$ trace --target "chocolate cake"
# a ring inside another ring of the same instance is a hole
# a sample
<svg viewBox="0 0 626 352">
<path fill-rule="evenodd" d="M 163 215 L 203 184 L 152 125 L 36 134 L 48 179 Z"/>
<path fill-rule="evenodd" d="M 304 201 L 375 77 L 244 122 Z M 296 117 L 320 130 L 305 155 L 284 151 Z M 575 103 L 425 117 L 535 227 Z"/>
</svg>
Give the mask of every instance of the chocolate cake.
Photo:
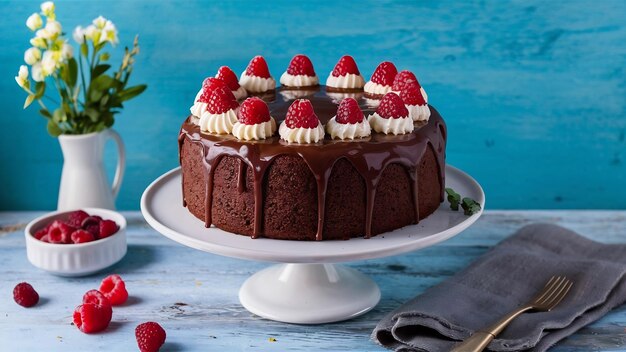
<svg viewBox="0 0 626 352">
<path fill-rule="evenodd" d="M 437 111 L 431 105 L 423 105 L 431 117 L 425 121 L 416 121 L 412 132 L 396 135 L 372 132 L 371 136 L 352 140 L 334 140 L 327 134 L 317 143 L 300 144 L 288 143 L 275 133 L 267 139 L 251 141 L 241 140 L 230 134 L 214 134 L 201 131 L 197 116 L 190 115 L 182 125 L 178 138 L 184 206 L 207 226 L 213 225 L 226 231 L 255 238 L 260 237 L 291 240 L 322 240 L 345 239 L 363 236 L 367 238 L 418 222 L 433 213 L 444 199 L 446 125 Z M 268 105 L 271 116 L 279 123 L 284 120 L 287 110 L 296 98 L 309 99 L 321 124 L 325 125 L 337 112 L 337 105 L 342 97 L 349 96 L 357 99 L 359 106 L 366 116 L 376 110 L 375 104 L 363 97 L 363 93 L 334 87 L 329 93 L 324 85 L 295 89 L 280 88 L 259 95 Z"/>
</svg>

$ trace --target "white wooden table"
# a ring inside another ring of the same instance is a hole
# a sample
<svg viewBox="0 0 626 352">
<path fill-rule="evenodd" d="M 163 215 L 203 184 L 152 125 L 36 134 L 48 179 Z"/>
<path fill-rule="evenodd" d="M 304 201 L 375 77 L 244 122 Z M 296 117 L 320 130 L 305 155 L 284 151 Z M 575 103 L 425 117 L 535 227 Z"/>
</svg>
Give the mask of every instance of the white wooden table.
<svg viewBox="0 0 626 352">
<path fill-rule="evenodd" d="M 371 330 L 383 315 L 404 302 L 457 272 L 496 243 L 523 225 L 535 222 L 550 222 L 565 226 L 591 238 L 608 243 L 626 243 L 626 211 L 488 211 L 477 223 L 455 238 L 427 249 L 401 256 L 358 262 L 350 264 L 373 278 L 382 289 L 382 298 L 378 306 L 368 314 L 351 321 L 313 326 L 303 326 L 279 323 L 262 319 L 247 312 L 238 302 L 237 291 L 245 279 L 269 264 L 226 258 L 183 247 L 159 235 L 146 224 L 139 212 L 124 212 L 128 220 L 128 253 L 122 261 L 105 272 L 88 277 L 75 279 L 55 277 L 32 267 L 26 258 L 23 234 L 24 225 L 40 212 L 0 213 L 0 351 L 135 351 L 134 326 L 145 321 L 158 321 L 167 331 L 167 341 L 162 351 L 349 351 L 384 351 L 368 339 Z M 108 273 L 119 273 L 125 280 L 131 297 L 125 306 L 114 309 L 113 320 L 106 332 L 86 336 L 70 324 L 73 310 L 80 302 L 83 293 L 98 286 L 101 279 Z M 585 351 L 626 351 L 626 305 L 616 309 L 599 321 L 581 330 L 552 349 L 556 352 Z M 13 302 L 12 291 L 15 284 L 27 280 L 37 289 L 41 297 L 40 304 L 30 309 L 24 309 Z"/>
</svg>

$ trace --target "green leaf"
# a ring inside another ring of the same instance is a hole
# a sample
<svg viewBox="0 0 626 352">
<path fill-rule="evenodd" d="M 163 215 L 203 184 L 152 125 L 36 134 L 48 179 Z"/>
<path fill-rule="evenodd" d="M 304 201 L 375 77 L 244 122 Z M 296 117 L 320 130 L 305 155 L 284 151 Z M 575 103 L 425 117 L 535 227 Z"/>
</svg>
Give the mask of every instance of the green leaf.
<svg viewBox="0 0 626 352">
<path fill-rule="evenodd" d="M 44 95 L 46 86 L 45 82 L 37 82 L 35 86 L 35 99 L 39 99 Z"/>
<path fill-rule="evenodd" d="M 90 89 L 89 96 L 90 101 L 96 102 L 100 100 L 103 94 L 103 92 L 99 90 L 94 89 Z"/>
<path fill-rule="evenodd" d="M 36 95 L 30 94 L 29 94 L 26 99 L 23 108 L 25 109 L 32 104 L 36 97 Z"/>
<path fill-rule="evenodd" d="M 91 71 L 91 75 L 92 79 L 93 79 L 99 76 L 108 70 L 111 66 L 112 65 L 105 64 L 102 64 L 95 66 L 93 70 Z"/>
<path fill-rule="evenodd" d="M 115 83 L 115 79 L 110 76 L 106 75 L 99 75 L 99 76 L 92 80 L 90 85 L 90 89 L 95 89 L 101 91 L 105 91 L 112 88 L 116 82 Z"/>
<path fill-rule="evenodd" d="M 463 197 L 462 203 L 461 205 L 464 210 L 464 214 L 469 216 L 474 214 L 480 211 L 481 209 L 481 205 L 477 202 L 469 197 L 465 197 L 464 199 Z"/>
<path fill-rule="evenodd" d="M 44 109 L 40 109 L 39 112 L 42 116 L 48 118 L 52 118 L 52 115 L 48 110 Z"/>
<path fill-rule="evenodd" d="M 78 65 L 75 59 L 74 58 L 70 58 L 67 63 L 68 75 L 66 82 L 69 87 L 75 87 L 77 81 L 78 75 Z"/>
<path fill-rule="evenodd" d="M 80 50 L 82 55 L 86 58 L 88 57 L 88 47 L 86 38 L 85 37 L 82 45 L 81 43 Z"/>
<path fill-rule="evenodd" d="M 450 208 L 455 211 L 459 211 L 459 203 L 461 202 L 461 198 L 460 194 L 456 193 L 453 189 L 449 188 L 445 188 L 445 192 L 447 193 L 447 200 L 448 200 L 450 204 Z"/>
<path fill-rule="evenodd" d="M 102 113 L 102 122 L 103 122 L 105 127 L 110 127 L 112 126 L 114 122 L 114 118 L 112 113 L 109 111 L 107 111 Z"/>
<path fill-rule="evenodd" d="M 147 85 L 138 85 L 126 89 L 117 93 L 118 96 L 121 102 L 131 99 L 137 96 L 145 91 L 147 87 Z"/>
<path fill-rule="evenodd" d="M 89 118 L 94 123 L 98 121 L 100 117 L 100 111 L 96 110 L 98 109 L 91 108 L 87 108 L 84 112 Z"/>
<path fill-rule="evenodd" d="M 49 120 L 47 125 L 47 129 L 49 134 L 54 137 L 57 137 L 62 134 L 62 131 L 58 124 L 53 121 L 54 120 Z"/>
</svg>

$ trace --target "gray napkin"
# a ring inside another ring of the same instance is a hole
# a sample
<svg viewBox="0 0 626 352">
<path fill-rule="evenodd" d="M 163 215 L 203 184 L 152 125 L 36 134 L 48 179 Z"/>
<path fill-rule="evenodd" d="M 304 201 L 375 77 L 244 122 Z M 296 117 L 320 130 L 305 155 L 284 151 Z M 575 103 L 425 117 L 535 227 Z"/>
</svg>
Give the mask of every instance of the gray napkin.
<svg viewBox="0 0 626 352">
<path fill-rule="evenodd" d="M 486 327 L 533 297 L 553 275 L 565 275 L 574 282 L 572 289 L 562 302 L 551 312 L 526 313 L 515 319 L 487 348 L 492 351 L 545 351 L 559 341 L 586 325 L 598 319 L 612 309 L 626 301 L 626 245 L 610 245 L 597 243 L 559 226 L 547 224 L 528 225 L 503 241 L 460 273 L 420 295 L 387 315 L 373 331 L 372 338 L 381 345 L 399 351 L 449 351 L 458 341 L 466 339 L 476 330 Z"/>
</svg>

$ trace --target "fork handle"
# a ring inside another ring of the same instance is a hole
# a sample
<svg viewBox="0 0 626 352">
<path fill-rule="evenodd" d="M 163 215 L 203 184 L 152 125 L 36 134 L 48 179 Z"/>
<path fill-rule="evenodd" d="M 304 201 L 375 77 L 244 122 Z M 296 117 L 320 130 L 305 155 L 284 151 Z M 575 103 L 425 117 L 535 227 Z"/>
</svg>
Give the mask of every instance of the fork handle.
<svg viewBox="0 0 626 352">
<path fill-rule="evenodd" d="M 493 334 L 486 332 L 478 331 L 465 340 L 460 344 L 455 346 L 450 352 L 479 352 L 484 350 L 495 337 Z"/>
<path fill-rule="evenodd" d="M 477 331 L 461 343 L 455 346 L 450 352 L 478 352 L 483 351 L 494 338 L 514 319 L 521 314 L 533 308 L 530 306 L 524 306 L 508 314 L 497 322 L 485 329 Z"/>
</svg>

